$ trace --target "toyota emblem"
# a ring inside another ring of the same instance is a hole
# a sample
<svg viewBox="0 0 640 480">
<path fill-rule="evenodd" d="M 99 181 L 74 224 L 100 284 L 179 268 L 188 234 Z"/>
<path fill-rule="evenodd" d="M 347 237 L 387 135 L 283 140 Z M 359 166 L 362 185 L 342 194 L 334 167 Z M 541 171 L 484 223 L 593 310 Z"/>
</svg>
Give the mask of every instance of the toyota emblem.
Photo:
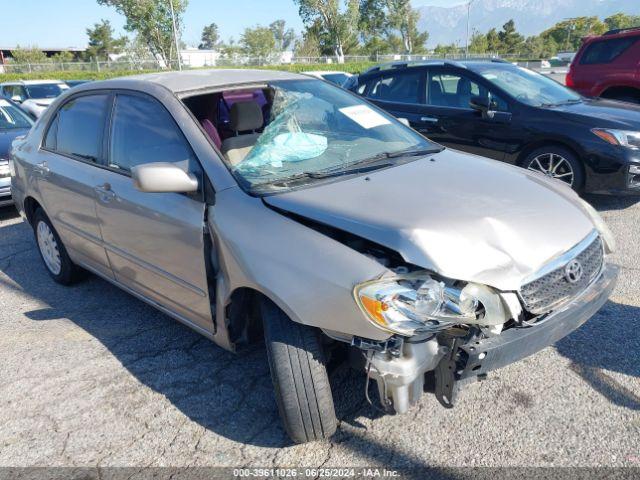
<svg viewBox="0 0 640 480">
<path fill-rule="evenodd" d="M 568 282 L 573 284 L 579 282 L 583 275 L 583 266 L 579 261 L 574 259 L 568 263 L 565 267 L 564 271 L 565 277 Z"/>
</svg>

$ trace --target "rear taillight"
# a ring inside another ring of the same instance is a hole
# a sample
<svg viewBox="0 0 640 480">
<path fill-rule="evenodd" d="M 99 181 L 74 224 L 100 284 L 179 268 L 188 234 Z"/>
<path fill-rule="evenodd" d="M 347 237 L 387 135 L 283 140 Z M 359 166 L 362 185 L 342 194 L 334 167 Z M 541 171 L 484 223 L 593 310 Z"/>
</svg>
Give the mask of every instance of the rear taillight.
<svg viewBox="0 0 640 480">
<path fill-rule="evenodd" d="M 566 75 L 565 81 L 565 85 L 570 88 L 574 88 L 575 84 L 573 78 L 572 72 L 572 68 L 570 67 Z"/>
</svg>

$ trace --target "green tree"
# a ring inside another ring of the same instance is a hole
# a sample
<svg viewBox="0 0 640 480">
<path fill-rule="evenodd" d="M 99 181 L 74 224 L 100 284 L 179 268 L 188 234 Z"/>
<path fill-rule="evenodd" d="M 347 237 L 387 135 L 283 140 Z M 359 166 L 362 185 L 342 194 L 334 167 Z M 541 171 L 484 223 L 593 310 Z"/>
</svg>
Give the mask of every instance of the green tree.
<svg viewBox="0 0 640 480">
<path fill-rule="evenodd" d="M 76 59 L 73 53 L 67 50 L 65 50 L 55 54 L 51 57 L 50 58 L 51 61 L 55 63 L 67 63 L 72 62 Z"/>
<path fill-rule="evenodd" d="M 385 36 L 388 23 L 386 17 L 385 0 L 360 0 L 359 7 L 359 14 L 358 27 L 362 39 L 365 45 L 365 50 L 371 53 L 380 53 L 379 49 L 384 48 L 384 43 L 381 39 Z"/>
<path fill-rule="evenodd" d="M 560 50 L 574 51 L 578 49 L 582 42 L 583 37 L 591 35 L 599 35 L 605 32 L 608 27 L 596 17 L 579 17 L 571 19 L 567 19 L 556 24 L 540 34 L 545 40 L 552 39 Z"/>
<path fill-rule="evenodd" d="M 85 60 L 97 59 L 100 60 L 108 60 L 109 54 L 117 54 L 121 52 L 127 41 L 125 37 L 114 38 L 114 32 L 109 20 L 102 19 L 99 23 L 95 23 L 93 28 L 87 28 L 86 33 L 89 38 L 88 47 L 85 53 Z"/>
<path fill-rule="evenodd" d="M 620 29 L 636 27 L 640 27 L 640 16 L 629 15 L 622 13 L 616 13 L 604 19 L 604 23 L 607 30 Z"/>
<path fill-rule="evenodd" d="M 302 37 L 295 42 L 295 55 L 298 57 L 317 57 L 321 55 L 321 48 L 317 33 L 312 29 L 307 29 L 302 35 Z"/>
<path fill-rule="evenodd" d="M 469 43 L 469 52 L 476 54 L 482 54 L 487 53 L 490 51 L 488 42 L 487 35 L 483 34 L 476 30 L 474 30 L 471 36 Z"/>
<path fill-rule="evenodd" d="M 292 46 L 295 39 L 295 31 L 291 28 L 287 29 L 285 20 L 280 19 L 273 22 L 268 26 L 272 33 L 275 40 L 275 48 L 279 51 L 286 51 Z"/>
<path fill-rule="evenodd" d="M 487 32 L 486 36 L 487 48 L 489 53 L 496 53 L 501 50 L 501 41 L 498 33 L 495 28 L 492 28 Z"/>
<path fill-rule="evenodd" d="M 267 27 L 257 26 L 254 28 L 246 28 L 241 36 L 240 43 L 243 52 L 251 56 L 259 56 L 264 57 L 272 55 L 276 49 L 276 42 L 272 30 Z"/>
<path fill-rule="evenodd" d="M 207 50 L 211 50 L 217 47 L 219 43 L 220 37 L 219 39 L 218 27 L 216 23 L 211 23 L 203 28 L 201 36 L 201 42 L 198 47 L 200 49 Z"/>
<path fill-rule="evenodd" d="M 417 25 L 419 18 L 419 13 L 417 9 L 412 8 L 410 0 L 386 0 L 387 14 L 387 22 L 388 28 L 399 32 L 403 42 L 404 52 L 408 54 L 417 53 L 424 50 L 424 46 L 428 38 L 428 32 L 418 32 Z"/>
<path fill-rule="evenodd" d="M 315 27 L 317 37 L 322 49 L 322 44 L 332 49 L 339 63 L 343 63 L 345 54 L 351 49 L 358 46 L 357 31 L 359 16 L 359 5 L 358 0 L 293 0 L 299 8 L 299 14 L 307 28 Z"/>
<path fill-rule="evenodd" d="M 152 54 L 160 61 L 168 66 L 177 56 L 173 34 L 173 26 L 171 12 L 171 6 L 173 6 L 176 22 L 176 28 L 180 33 L 182 26 L 182 16 L 189 0 L 97 0 L 99 4 L 113 7 L 126 17 L 125 30 L 132 32 L 136 32 L 141 39 L 145 41 Z"/>
<path fill-rule="evenodd" d="M 27 48 L 22 48 L 19 46 L 10 52 L 14 63 L 19 64 L 31 64 L 46 63 L 50 61 L 50 60 L 43 51 L 34 46 Z"/>
<path fill-rule="evenodd" d="M 451 54 L 456 54 L 460 53 L 460 48 L 458 44 L 453 43 L 451 44 L 439 44 L 434 48 L 434 53 L 439 56 L 445 56 Z"/>
<path fill-rule="evenodd" d="M 500 43 L 501 51 L 505 53 L 519 53 L 523 47 L 524 37 L 516 31 L 514 20 L 511 19 L 503 25 L 502 30 L 498 32 L 498 36 Z"/>
</svg>

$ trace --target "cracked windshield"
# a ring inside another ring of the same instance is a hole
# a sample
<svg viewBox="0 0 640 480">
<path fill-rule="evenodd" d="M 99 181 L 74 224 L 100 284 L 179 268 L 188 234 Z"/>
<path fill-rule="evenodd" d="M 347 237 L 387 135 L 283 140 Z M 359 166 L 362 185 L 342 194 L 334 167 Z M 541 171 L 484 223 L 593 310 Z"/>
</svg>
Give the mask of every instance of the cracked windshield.
<svg viewBox="0 0 640 480">
<path fill-rule="evenodd" d="M 322 81 L 303 80 L 275 82 L 267 92 L 272 98 L 267 125 L 249 153 L 232 169 L 246 189 L 258 192 L 275 191 L 310 182 L 316 179 L 362 172 L 392 165 L 392 160 L 417 154 L 441 150 L 439 146 L 432 143 L 386 114 L 370 106 L 351 95 Z"/>
</svg>

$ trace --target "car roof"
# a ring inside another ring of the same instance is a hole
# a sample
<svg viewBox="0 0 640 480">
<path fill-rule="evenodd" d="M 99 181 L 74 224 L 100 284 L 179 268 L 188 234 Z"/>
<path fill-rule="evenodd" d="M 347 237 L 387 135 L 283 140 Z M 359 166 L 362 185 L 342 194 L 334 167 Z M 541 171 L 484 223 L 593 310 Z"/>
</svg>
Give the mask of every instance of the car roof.
<svg viewBox="0 0 640 480">
<path fill-rule="evenodd" d="M 44 79 L 46 80 L 23 80 L 4 82 L 0 84 L 3 85 L 28 85 L 49 84 L 54 83 L 56 84 L 65 83 L 60 80 L 58 80 L 52 79 L 48 80 Z"/>
<path fill-rule="evenodd" d="M 151 83 L 161 85 L 176 94 L 200 90 L 213 89 L 224 86 L 258 83 L 265 83 L 280 80 L 309 80 L 309 77 L 295 73 L 273 70 L 243 69 L 199 69 L 195 70 L 175 71 L 134 75 L 115 79 L 84 84 L 79 87 L 86 89 L 109 88 L 109 86 L 128 86 L 135 87 L 135 83 Z"/>
<path fill-rule="evenodd" d="M 312 71 L 305 71 L 301 73 L 314 75 L 335 74 L 344 74 L 348 76 L 353 74 L 344 71 L 326 70 L 316 70 Z"/>
<path fill-rule="evenodd" d="M 495 64 L 496 65 L 513 65 L 503 60 L 498 58 L 491 58 L 484 60 L 467 60 L 463 59 L 459 60 L 437 59 L 423 60 L 397 61 L 380 64 L 372 67 L 365 71 L 362 75 L 366 75 L 372 73 L 397 69 L 414 68 L 433 66 L 446 66 L 460 68 L 464 69 L 476 67 L 483 65 Z"/>
</svg>

